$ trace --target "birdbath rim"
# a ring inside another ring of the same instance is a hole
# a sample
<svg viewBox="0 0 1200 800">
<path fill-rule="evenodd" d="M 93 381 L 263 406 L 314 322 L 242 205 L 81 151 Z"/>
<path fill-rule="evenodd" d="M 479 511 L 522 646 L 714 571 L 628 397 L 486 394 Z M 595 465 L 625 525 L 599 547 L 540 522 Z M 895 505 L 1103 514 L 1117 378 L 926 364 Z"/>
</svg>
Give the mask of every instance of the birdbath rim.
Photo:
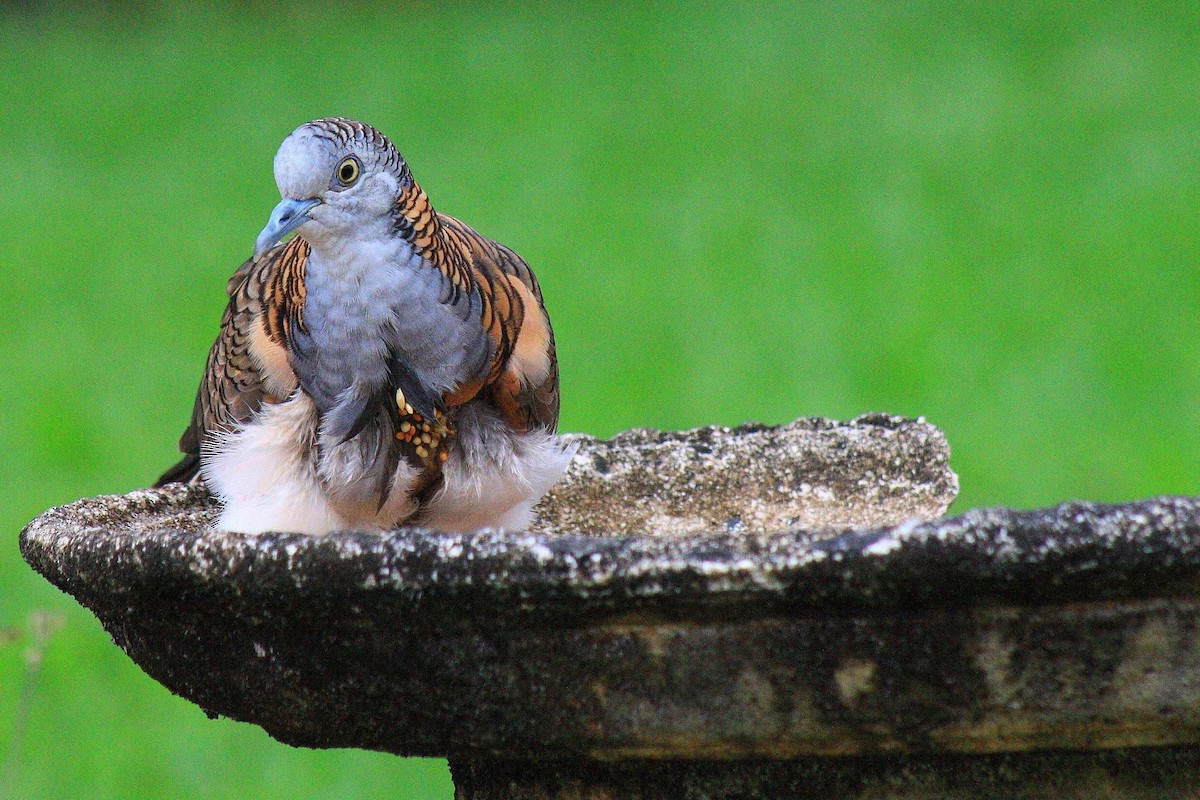
<svg viewBox="0 0 1200 800">
<path fill-rule="evenodd" d="M 455 534 L 408 527 L 385 533 L 341 532 L 318 537 L 293 533 L 237 534 L 208 528 L 215 502 L 201 486 L 177 485 L 82 500 L 44 512 L 22 531 L 19 544 L 26 560 L 56 585 L 86 603 L 95 595 L 141 594 L 156 584 L 177 591 L 207 591 L 223 586 L 248 602 L 292 606 L 309 595 L 383 598 L 434 625 L 459 621 L 487 627 L 598 619 L 634 611 L 679 617 L 748 616 L 1010 602 L 1024 604 L 1111 601 L 1142 597 L 1195 596 L 1194 573 L 1200 566 L 1200 498 L 1163 496 L 1129 503 L 1070 502 L 1039 509 L 980 508 L 937 519 L 862 530 L 698 531 L 669 536 L 650 534 L 587 534 L 485 530 Z"/>
<path fill-rule="evenodd" d="M 315 747 L 361 747 L 401 754 L 513 760 L 778 759 L 857 754 L 945 754 L 1200 743 L 1193 672 L 1200 615 L 1200 499 L 1167 497 L 1120 504 L 1073 502 L 1036 510 L 994 508 L 941 517 L 957 488 L 943 435 L 923 421 L 878 418 L 666 433 L 638 431 L 582 446 L 536 531 L 445 533 L 416 529 L 369 533 L 243 535 L 211 530 L 214 502 L 201 488 L 184 486 L 81 501 L 42 514 L 21 533 L 21 551 L 31 565 L 94 612 L 116 641 L 152 678 L 209 712 L 255 723 L 286 744 Z M 630 499 L 621 530 L 604 532 L 616 498 Z M 747 521 L 805 519 L 804 524 L 755 526 Z"/>
</svg>

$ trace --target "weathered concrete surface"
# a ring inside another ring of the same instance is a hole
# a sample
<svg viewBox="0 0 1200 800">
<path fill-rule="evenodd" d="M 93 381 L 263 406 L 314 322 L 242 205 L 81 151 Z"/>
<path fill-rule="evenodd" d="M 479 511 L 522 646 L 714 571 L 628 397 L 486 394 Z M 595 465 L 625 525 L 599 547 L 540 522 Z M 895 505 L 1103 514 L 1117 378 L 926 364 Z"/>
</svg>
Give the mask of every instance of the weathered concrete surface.
<svg viewBox="0 0 1200 800">
<path fill-rule="evenodd" d="M 540 504 L 534 532 L 591 533 L 654 535 L 717 530 L 779 530 L 792 527 L 815 528 L 881 527 L 912 519 L 933 519 L 943 515 L 958 492 L 957 478 L 948 465 L 949 449 L 943 432 L 924 421 L 872 413 L 846 423 L 807 417 L 783 426 L 745 425 L 734 428 L 704 427 L 678 433 L 645 429 L 630 430 L 606 441 L 580 436 L 581 447 L 563 479 Z"/>
<path fill-rule="evenodd" d="M 958 493 L 958 478 L 949 465 L 949 448 L 943 433 L 928 422 L 874 413 L 845 422 L 805 417 L 783 426 L 748 424 L 733 428 L 710 426 L 675 433 L 639 428 L 606 440 L 577 435 L 578 451 L 563 477 L 539 504 L 531 533 L 672 535 L 698 531 L 767 531 L 797 528 L 826 530 L 882 527 L 916 519 L 936 519 L 944 514 Z M 69 506 L 79 524 L 114 530 L 175 527 L 188 530 L 216 522 L 217 508 L 202 490 L 195 490 L 189 503 L 159 509 L 170 517 L 147 517 L 136 513 L 139 503 L 105 497 L 84 500 Z M 137 495 L 152 503 L 156 494 Z"/>
<path fill-rule="evenodd" d="M 69 506 L 43 515 L 23 532 L 22 549 L 32 566 L 94 611 L 120 645 L 153 677 L 211 712 L 258 723 L 282 741 L 307 746 L 357 746 L 408 754 L 504 753 L 507 757 L 734 758 L 1109 747 L 1200 743 L 1200 599 L 1200 500 L 1166 499 L 1116 506 L 1077 503 L 1034 512 L 992 509 L 949 519 L 822 539 L 804 531 L 609 537 L 484 533 L 450 535 L 415 531 L 311 537 L 292 534 L 245 536 L 206 532 L 200 492 L 179 488 Z"/>
<path fill-rule="evenodd" d="M 21 532 L 21 552 L 33 567 L 96 613 L 115 641 L 156 680 L 212 713 L 255 723 L 288 744 L 450 756 L 460 798 L 769 797 L 891 798 L 964 797 L 1184 797 L 1200 773 L 1196 751 L 1171 746 L 1200 744 L 1200 499 L 1164 498 L 1120 505 L 1073 503 L 1035 511 L 988 509 L 935 520 L 956 489 L 942 439 L 921 423 L 874 417 L 846 425 L 804 420 L 783 431 L 748 428 L 667 435 L 636 431 L 609 443 L 585 443 L 565 483 L 546 501 L 539 529 L 529 532 L 241 535 L 210 531 L 216 508 L 202 488 L 181 486 L 88 500 L 46 512 Z M 755 465 L 791 447 L 769 470 Z"/>
</svg>

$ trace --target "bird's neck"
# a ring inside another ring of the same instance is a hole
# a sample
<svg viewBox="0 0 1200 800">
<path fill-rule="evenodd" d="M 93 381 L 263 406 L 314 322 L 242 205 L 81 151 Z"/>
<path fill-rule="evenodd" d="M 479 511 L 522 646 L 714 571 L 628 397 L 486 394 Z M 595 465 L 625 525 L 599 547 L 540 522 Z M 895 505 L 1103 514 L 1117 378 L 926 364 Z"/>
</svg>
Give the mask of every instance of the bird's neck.
<svg viewBox="0 0 1200 800">
<path fill-rule="evenodd" d="M 441 234 L 440 219 L 425 193 L 418 184 L 413 181 L 404 186 L 396 200 L 393 226 L 397 234 L 405 238 L 412 243 L 418 253 L 427 254 L 435 248 Z"/>
<path fill-rule="evenodd" d="M 419 267 L 420 263 L 411 244 L 402 238 L 394 235 L 378 236 L 360 236 L 341 237 L 320 242 L 313 242 L 306 266 L 306 284 L 313 290 L 324 288 L 340 293 L 355 294 L 355 288 L 385 280 L 387 274 L 411 271 Z"/>
<path fill-rule="evenodd" d="M 450 240 L 441 216 L 431 205 L 427 196 L 417 183 L 411 182 L 402 189 L 396 203 L 395 230 L 412 244 L 414 252 L 437 269 L 455 286 L 464 287 L 471 283 L 470 268 L 463 248 Z"/>
</svg>

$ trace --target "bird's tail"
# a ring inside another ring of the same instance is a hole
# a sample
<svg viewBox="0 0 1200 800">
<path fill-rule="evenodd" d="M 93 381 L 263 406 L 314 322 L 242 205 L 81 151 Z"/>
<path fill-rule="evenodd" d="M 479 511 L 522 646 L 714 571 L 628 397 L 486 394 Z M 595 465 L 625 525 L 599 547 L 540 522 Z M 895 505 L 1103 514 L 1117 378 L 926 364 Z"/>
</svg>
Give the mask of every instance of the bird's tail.
<svg viewBox="0 0 1200 800">
<path fill-rule="evenodd" d="M 155 489 L 171 483 L 192 481 L 198 474 L 200 469 L 200 456 L 195 453 L 188 453 L 176 464 L 164 472 L 154 485 Z"/>
</svg>

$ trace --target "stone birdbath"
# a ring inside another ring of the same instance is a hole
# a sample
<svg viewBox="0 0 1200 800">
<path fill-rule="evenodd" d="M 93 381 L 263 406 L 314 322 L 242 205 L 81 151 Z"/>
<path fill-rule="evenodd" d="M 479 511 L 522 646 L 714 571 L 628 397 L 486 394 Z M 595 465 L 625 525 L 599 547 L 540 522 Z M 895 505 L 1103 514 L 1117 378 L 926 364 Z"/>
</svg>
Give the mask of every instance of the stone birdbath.
<svg viewBox="0 0 1200 800">
<path fill-rule="evenodd" d="M 943 518 L 958 489 L 943 435 L 926 422 L 873 414 L 845 423 L 806 418 L 782 427 L 704 428 L 677 434 L 636 429 L 604 442 L 585 438 L 567 476 L 542 503 L 530 531 L 447 534 L 417 529 L 310 537 L 289 532 L 248 536 L 211 530 L 214 502 L 200 486 L 179 486 L 79 501 L 40 515 L 21 534 L 21 553 L 37 571 L 93 611 L 120 647 L 153 678 L 210 713 L 258 724 L 279 741 L 305 747 L 354 747 L 449 759 L 458 798 L 998 798 L 1195 797 L 1200 780 L 1200 500 L 1165 498 L 1121 505 L 1074 503 L 1033 511 L 989 509 Z"/>
</svg>

